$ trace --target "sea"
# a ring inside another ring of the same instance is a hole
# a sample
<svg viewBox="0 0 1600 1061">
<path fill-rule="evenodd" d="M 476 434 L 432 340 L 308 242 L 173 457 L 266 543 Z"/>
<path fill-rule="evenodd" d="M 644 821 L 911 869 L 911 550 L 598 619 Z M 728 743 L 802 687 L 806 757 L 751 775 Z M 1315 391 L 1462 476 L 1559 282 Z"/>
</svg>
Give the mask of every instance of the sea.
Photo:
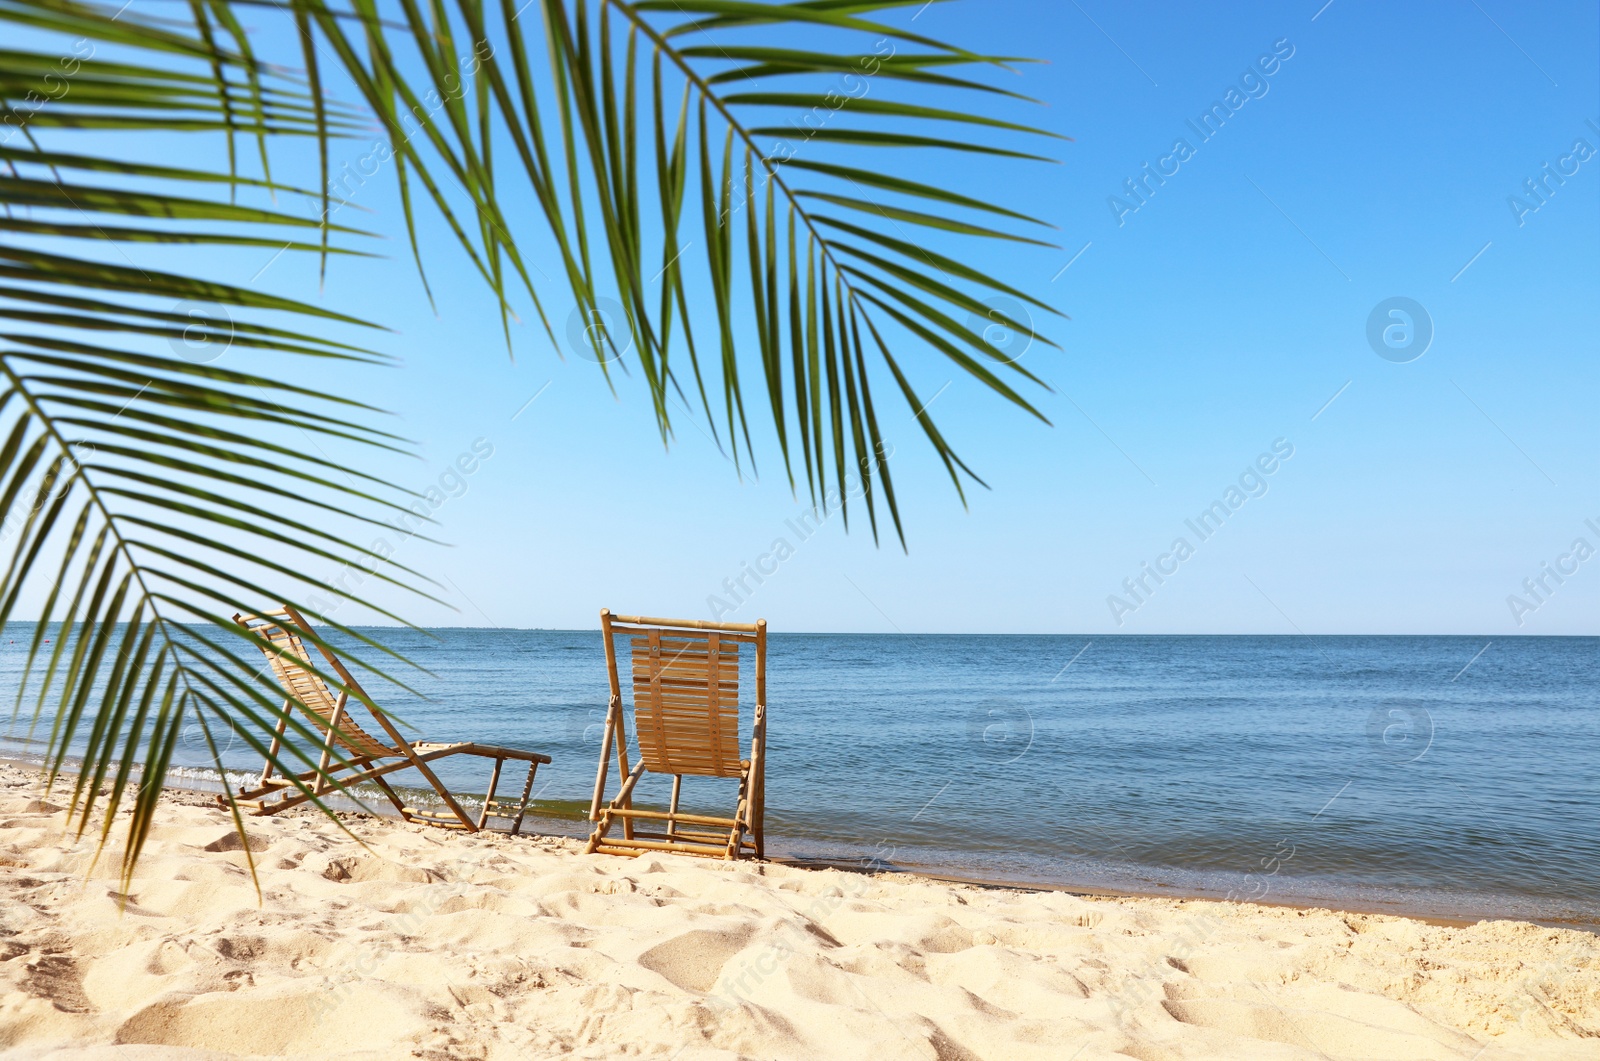
<svg viewBox="0 0 1600 1061">
<path fill-rule="evenodd" d="M 1596 699 L 1600 638 L 1389 636 L 996 636 L 772 633 L 769 640 L 766 844 L 770 854 L 807 862 L 1092 892 L 1225 898 L 1459 919 L 1512 918 L 1600 930 L 1600 716 Z M 421 740 L 471 740 L 541 751 L 554 759 L 536 773 L 529 829 L 584 836 L 609 695 L 602 635 L 597 630 L 368 630 L 410 663 L 365 656 L 395 679 L 363 678 L 367 690 Z M 219 783 L 201 727 L 185 726 L 167 783 L 205 789 Z M 27 698 L 0 743 L 8 758 L 38 762 L 52 717 L 35 721 Z M 734 802 L 734 781 L 686 780 L 683 809 L 725 815 Z M 212 726 L 229 779 L 238 784 L 261 769 L 241 734 Z M 0 688 L 15 690 L 31 629 L 14 623 L 0 642 Z M 441 778 L 464 793 L 481 792 L 488 771 L 482 760 L 440 760 Z M 638 792 L 640 805 L 664 806 L 669 782 L 649 780 Z M 752 658 L 741 659 L 742 694 L 753 697 Z M 520 793 L 523 775 L 508 770 L 500 795 Z"/>
</svg>

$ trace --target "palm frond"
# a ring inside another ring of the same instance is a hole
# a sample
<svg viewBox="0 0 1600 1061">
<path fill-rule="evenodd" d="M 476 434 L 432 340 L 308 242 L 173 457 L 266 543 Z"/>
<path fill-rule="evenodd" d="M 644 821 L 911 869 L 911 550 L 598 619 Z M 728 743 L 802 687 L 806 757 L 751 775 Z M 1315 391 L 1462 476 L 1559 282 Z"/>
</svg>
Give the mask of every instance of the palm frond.
<svg viewBox="0 0 1600 1061">
<path fill-rule="evenodd" d="M 937 427 L 912 379 L 928 361 L 946 364 L 1041 420 L 1024 389 L 1040 379 L 989 345 L 973 321 L 994 321 L 1049 346 L 1024 309 L 994 310 L 994 296 L 1056 316 L 1050 305 L 934 242 L 1047 247 L 1041 219 L 946 185 L 934 160 L 952 151 L 996 166 L 1036 161 L 1057 137 L 1009 111 L 1034 102 L 1014 88 L 1019 59 L 975 53 L 907 29 L 909 0 L 568 0 L 294 1 L 196 0 L 159 18 L 82 0 L 0 0 L 0 292 L 0 567 L 0 624 L 38 610 L 17 705 L 48 721 L 50 777 L 81 756 L 72 809 L 82 830 L 100 813 L 103 836 L 136 785 L 124 871 L 132 869 L 184 719 L 196 719 L 214 752 L 213 732 L 230 731 L 270 758 L 279 727 L 283 773 L 315 768 L 316 734 L 287 709 L 231 613 L 286 599 L 346 637 L 383 649 L 302 600 L 312 564 L 356 562 L 380 581 L 424 588 L 423 577 L 356 543 L 353 528 L 404 508 L 405 494 L 322 452 L 405 448 L 362 405 L 297 384 L 292 368 L 245 374 L 160 349 L 231 344 L 296 363 L 311 357 L 385 361 L 363 344 L 326 339 L 366 323 L 313 305 L 62 247 L 204 244 L 359 257 L 361 233 L 333 222 L 332 155 L 346 136 L 382 137 L 419 274 L 434 254 L 419 238 L 418 209 L 433 209 L 498 301 L 507 342 L 522 299 L 559 351 L 550 307 L 567 307 L 586 325 L 620 304 L 608 328 L 582 327 L 586 355 L 605 373 L 639 370 L 664 444 L 682 418 L 699 416 L 739 469 L 753 473 L 765 422 L 792 490 L 849 518 L 857 496 L 877 539 L 880 501 L 905 546 L 874 380 L 904 401 L 960 493 L 974 475 Z M 163 165 L 83 146 L 183 135 L 226 146 L 217 165 Z M 317 177 L 296 183 L 274 177 L 270 145 L 288 136 L 315 144 Z M 286 16 L 295 43 L 286 55 L 264 55 L 238 14 Z M 262 193 L 312 200 L 316 217 L 257 202 Z M 530 259 L 535 246 L 559 263 L 551 278 Z"/>
<path fill-rule="evenodd" d="M 330 53 L 389 130 L 406 174 L 447 173 L 457 195 L 440 180 L 425 185 L 437 205 L 468 200 L 479 218 L 478 236 L 451 220 L 471 259 L 505 305 L 515 284 L 531 297 L 554 344 L 544 306 L 569 298 L 583 321 L 603 320 L 603 303 L 615 298 L 624 312 L 609 327 L 585 329 L 600 369 L 638 364 L 665 442 L 688 409 L 670 400 L 693 392 L 708 427 L 739 467 L 755 467 L 742 352 L 758 355 L 770 424 L 789 481 L 829 507 L 859 494 L 876 526 L 876 504 L 884 499 L 902 545 L 905 539 L 884 450 L 856 447 L 877 414 L 866 385 L 847 400 L 856 373 L 888 366 L 857 337 L 874 332 L 909 356 L 933 352 L 1034 415 L 1038 411 L 1004 377 L 1040 382 L 989 345 L 969 320 L 996 321 L 1046 346 L 1053 345 L 1032 323 L 993 312 L 982 288 L 1058 316 L 1047 304 L 927 246 L 918 228 L 975 240 L 1054 246 L 1043 239 L 997 227 L 992 219 L 1042 226 L 1040 219 L 926 181 L 930 154 L 948 150 L 1004 161 L 1046 159 L 1018 142 L 1061 140 L 1060 135 L 982 110 L 890 97 L 890 92 L 940 93 L 940 101 L 1024 104 L 1027 97 L 987 82 L 1022 60 L 980 55 L 880 20 L 905 3 L 757 3 L 728 0 L 554 0 L 435 3 L 427 12 L 405 0 L 398 31 L 368 2 L 341 13 L 316 0 L 301 0 L 329 46 L 307 51 L 308 64 Z M 537 196 L 545 232 L 561 262 L 561 279 L 535 285 L 515 253 L 518 237 L 503 205 L 507 164 Z M 909 394 L 914 414 L 960 490 L 964 466 Z M 548 61 L 541 81 L 529 38 L 536 13 Z M 657 187 L 650 212 L 640 184 L 653 173 Z M 752 33 L 766 41 L 803 40 L 803 48 L 752 42 Z M 821 393 L 836 425 L 819 423 Z M 821 343 L 810 340 L 802 321 L 818 324 Z M 789 126 L 768 123 L 776 111 L 790 112 Z M 785 88 L 766 90 L 759 82 L 782 76 Z M 433 121 L 420 104 L 435 99 Z"/>
<path fill-rule="evenodd" d="M 205 731 L 269 733 L 285 716 L 281 698 L 268 694 L 255 659 L 226 646 L 246 636 L 228 616 L 260 609 L 262 600 L 297 599 L 314 580 L 306 572 L 355 561 L 379 581 L 416 587 L 421 577 L 356 542 L 349 528 L 404 509 L 405 494 L 319 455 L 322 445 L 404 450 L 403 440 L 373 425 L 376 409 L 297 383 L 295 371 L 248 373 L 211 363 L 228 347 L 297 360 L 317 358 L 387 363 L 384 354 L 320 337 L 308 325 L 364 323 L 317 307 L 201 278 L 118 264 L 72 252 L 64 241 L 189 243 L 320 251 L 320 244 L 294 240 L 297 229 L 354 236 L 356 230 L 299 214 L 234 202 L 237 189 L 305 194 L 289 186 L 228 172 L 147 164 L 111 155 L 60 151 L 39 142 L 60 129 L 228 130 L 238 135 L 316 135 L 304 90 L 209 42 L 70 5 L 0 5 L 0 20 L 63 28 L 107 24 L 101 39 L 179 53 L 206 64 L 214 76 L 11 49 L 0 52 L 0 117 L 22 118 L 0 151 L 0 518 L 0 626 L 36 613 L 12 713 L 49 726 L 45 767 L 52 785 L 76 755 L 71 810 L 80 833 L 98 820 L 104 842 L 119 809 L 133 802 L 124 873 L 135 863 L 185 719 Z M 273 757 L 301 771 L 317 735 L 304 730 Z M 69 86 L 57 99 L 27 99 L 55 83 Z M 124 186 L 129 178 L 158 182 L 142 189 Z"/>
</svg>

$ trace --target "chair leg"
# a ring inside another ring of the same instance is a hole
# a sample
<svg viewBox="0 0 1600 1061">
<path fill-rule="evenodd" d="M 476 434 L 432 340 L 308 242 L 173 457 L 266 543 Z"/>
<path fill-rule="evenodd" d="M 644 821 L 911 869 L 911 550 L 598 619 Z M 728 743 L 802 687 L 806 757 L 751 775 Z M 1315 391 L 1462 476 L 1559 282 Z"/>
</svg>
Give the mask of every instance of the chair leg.
<svg viewBox="0 0 1600 1061">
<path fill-rule="evenodd" d="M 496 758 L 493 767 L 487 792 L 477 825 L 478 830 L 485 829 L 499 781 L 504 761 L 504 758 Z"/>
<path fill-rule="evenodd" d="M 747 772 L 740 780 L 737 803 L 734 818 L 736 824 L 731 828 L 725 859 L 730 860 L 738 860 L 743 846 L 743 829 L 742 824 L 748 820 L 749 810 L 749 776 Z"/>
<path fill-rule="evenodd" d="M 753 764 L 751 780 L 751 792 L 749 818 L 750 830 L 754 844 L 755 855 L 758 860 L 764 860 L 764 775 L 763 764 Z"/>
<path fill-rule="evenodd" d="M 518 811 L 510 831 L 512 835 L 519 835 L 520 829 L 524 819 L 538 765 L 538 762 L 531 762 L 522 795 L 518 807 Z"/>
<path fill-rule="evenodd" d="M 667 827 L 667 834 L 671 839 L 676 840 L 676 821 L 675 816 L 678 811 L 681 790 L 682 774 L 674 776 L 669 812 Z"/>
<path fill-rule="evenodd" d="M 614 810 L 631 808 L 631 796 L 634 788 L 646 769 L 645 763 L 641 760 L 634 768 L 623 783 L 618 794 L 601 813 L 594 831 L 591 835 L 585 853 L 594 853 L 610 829 L 615 819 Z M 633 839 L 631 818 L 623 817 L 624 839 L 629 840 Z"/>
</svg>

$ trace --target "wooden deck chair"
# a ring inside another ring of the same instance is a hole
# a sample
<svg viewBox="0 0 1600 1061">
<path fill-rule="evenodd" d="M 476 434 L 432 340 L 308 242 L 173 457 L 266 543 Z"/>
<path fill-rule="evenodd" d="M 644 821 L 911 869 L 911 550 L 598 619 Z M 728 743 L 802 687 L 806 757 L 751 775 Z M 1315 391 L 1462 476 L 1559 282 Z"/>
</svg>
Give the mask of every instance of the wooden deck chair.
<svg viewBox="0 0 1600 1061">
<path fill-rule="evenodd" d="M 747 852 L 763 858 L 766 624 L 764 619 L 752 625 L 620 616 L 601 610 L 611 696 L 589 818 L 597 823 L 586 851 L 635 856 L 654 850 L 734 860 Z M 737 803 L 729 818 L 679 813 L 681 782 L 685 775 L 738 779 Z M 754 698 L 749 755 L 740 754 L 739 660 L 742 645 L 754 647 Z M 631 769 L 616 646 L 618 635 L 629 639 L 635 733 L 639 760 Z M 666 812 L 633 808 L 633 790 L 646 772 L 673 776 L 670 807 Z M 614 753 L 620 773 L 620 791 L 602 808 L 610 759 Z M 637 824 L 655 825 L 665 831 L 641 830 Z"/>
<path fill-rule="evenodd" d="M 388 743 L 363 729 L 352 715 L 350 693 L 334 691 L 309 668 L 312 664 L 302 633 L 311 629 L 301 614 L 287 605 L 282 610 L 258 615 L 235 614 L 235 621 L 273 646 L 261 648 L 287 697 L 270 749 L 273 756 L 279 755 L 290 712 L 299 708 L 322 735 L 321 770 L 293 775 L 313 793 L 308 796 L 293 779 L 275 774 L 269 758 L 255 788 L 239 792 L 237 802 L 255 815 L 268 815 L 338 790 L 335 781 L 348 788 L 370 780 L 383 791 L 405 821 L 475 832 L 484 828 L 490 815 L 512 819 L 511 833 L 520 832 L 538 765 L 552 762 L 549 756 L 524 750 L 473 743 L 408 742 L 385 714 L 368 706 L 370 700 L 336 656 L 320 645 L 316 645 L 326 664 L 348 688 L 361 692 L 353 701 L 379 725 Z M 429 762 L 453 755 L 469 755 L 495 760 L 483 808 L 475 821 L 429 767 Z M 449 814 L 427 813 L 405 805 L 383 775 L 415 767 L 442 800 Z M 529 762 L 526 781 L 519 802 L 498 801 L 495 797 L 505 761 Z"/>
</svg>

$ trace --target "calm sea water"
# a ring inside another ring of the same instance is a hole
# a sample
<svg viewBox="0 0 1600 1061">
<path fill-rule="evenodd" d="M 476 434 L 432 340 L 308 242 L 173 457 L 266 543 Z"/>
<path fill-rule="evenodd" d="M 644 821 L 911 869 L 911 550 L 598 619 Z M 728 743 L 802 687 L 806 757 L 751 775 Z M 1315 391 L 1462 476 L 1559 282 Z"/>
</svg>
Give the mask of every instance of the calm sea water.
<svg viewBox="0 0 1600 1061">
<path fill-rule="evenodd" d="M 979 878 L 1137 891 L 1339 904 L 1456 916 L 1510 916 L 1600 926 L 1600 715 L 1596 709 L 1598 638 L 901 636 L 773 634 L 769 662 L 768 846 L 775 853 L 818 859 L 876 859 L 904 867 Z M 426 701 L 369 682 L 369 690 L 428 739 L 473 739 L 545 751 L 555 762 L 541 769 L 535 791 L 544 826 L 578 835 L 592 788 L 608 689 L 599 632 L 455 630 L 374 632 L 431 673 L 407 676 Z M 727 812 L 732 782 L 686 784 L 685 808 Z M 450 783 L 477 788 L 486 771 L 471 760 L 445 760 L 440 771 Z M 13 688 L 22 644 L 0 645 L 0 678 Z M 203 741 L 192 731 L 179 765 L 204 764 Z M 248 771 L 259 765 L 236 743 L 227 765 Z M 665 785 L 641 792 L 645 802 L 665 799 Z"/>
</svg>

